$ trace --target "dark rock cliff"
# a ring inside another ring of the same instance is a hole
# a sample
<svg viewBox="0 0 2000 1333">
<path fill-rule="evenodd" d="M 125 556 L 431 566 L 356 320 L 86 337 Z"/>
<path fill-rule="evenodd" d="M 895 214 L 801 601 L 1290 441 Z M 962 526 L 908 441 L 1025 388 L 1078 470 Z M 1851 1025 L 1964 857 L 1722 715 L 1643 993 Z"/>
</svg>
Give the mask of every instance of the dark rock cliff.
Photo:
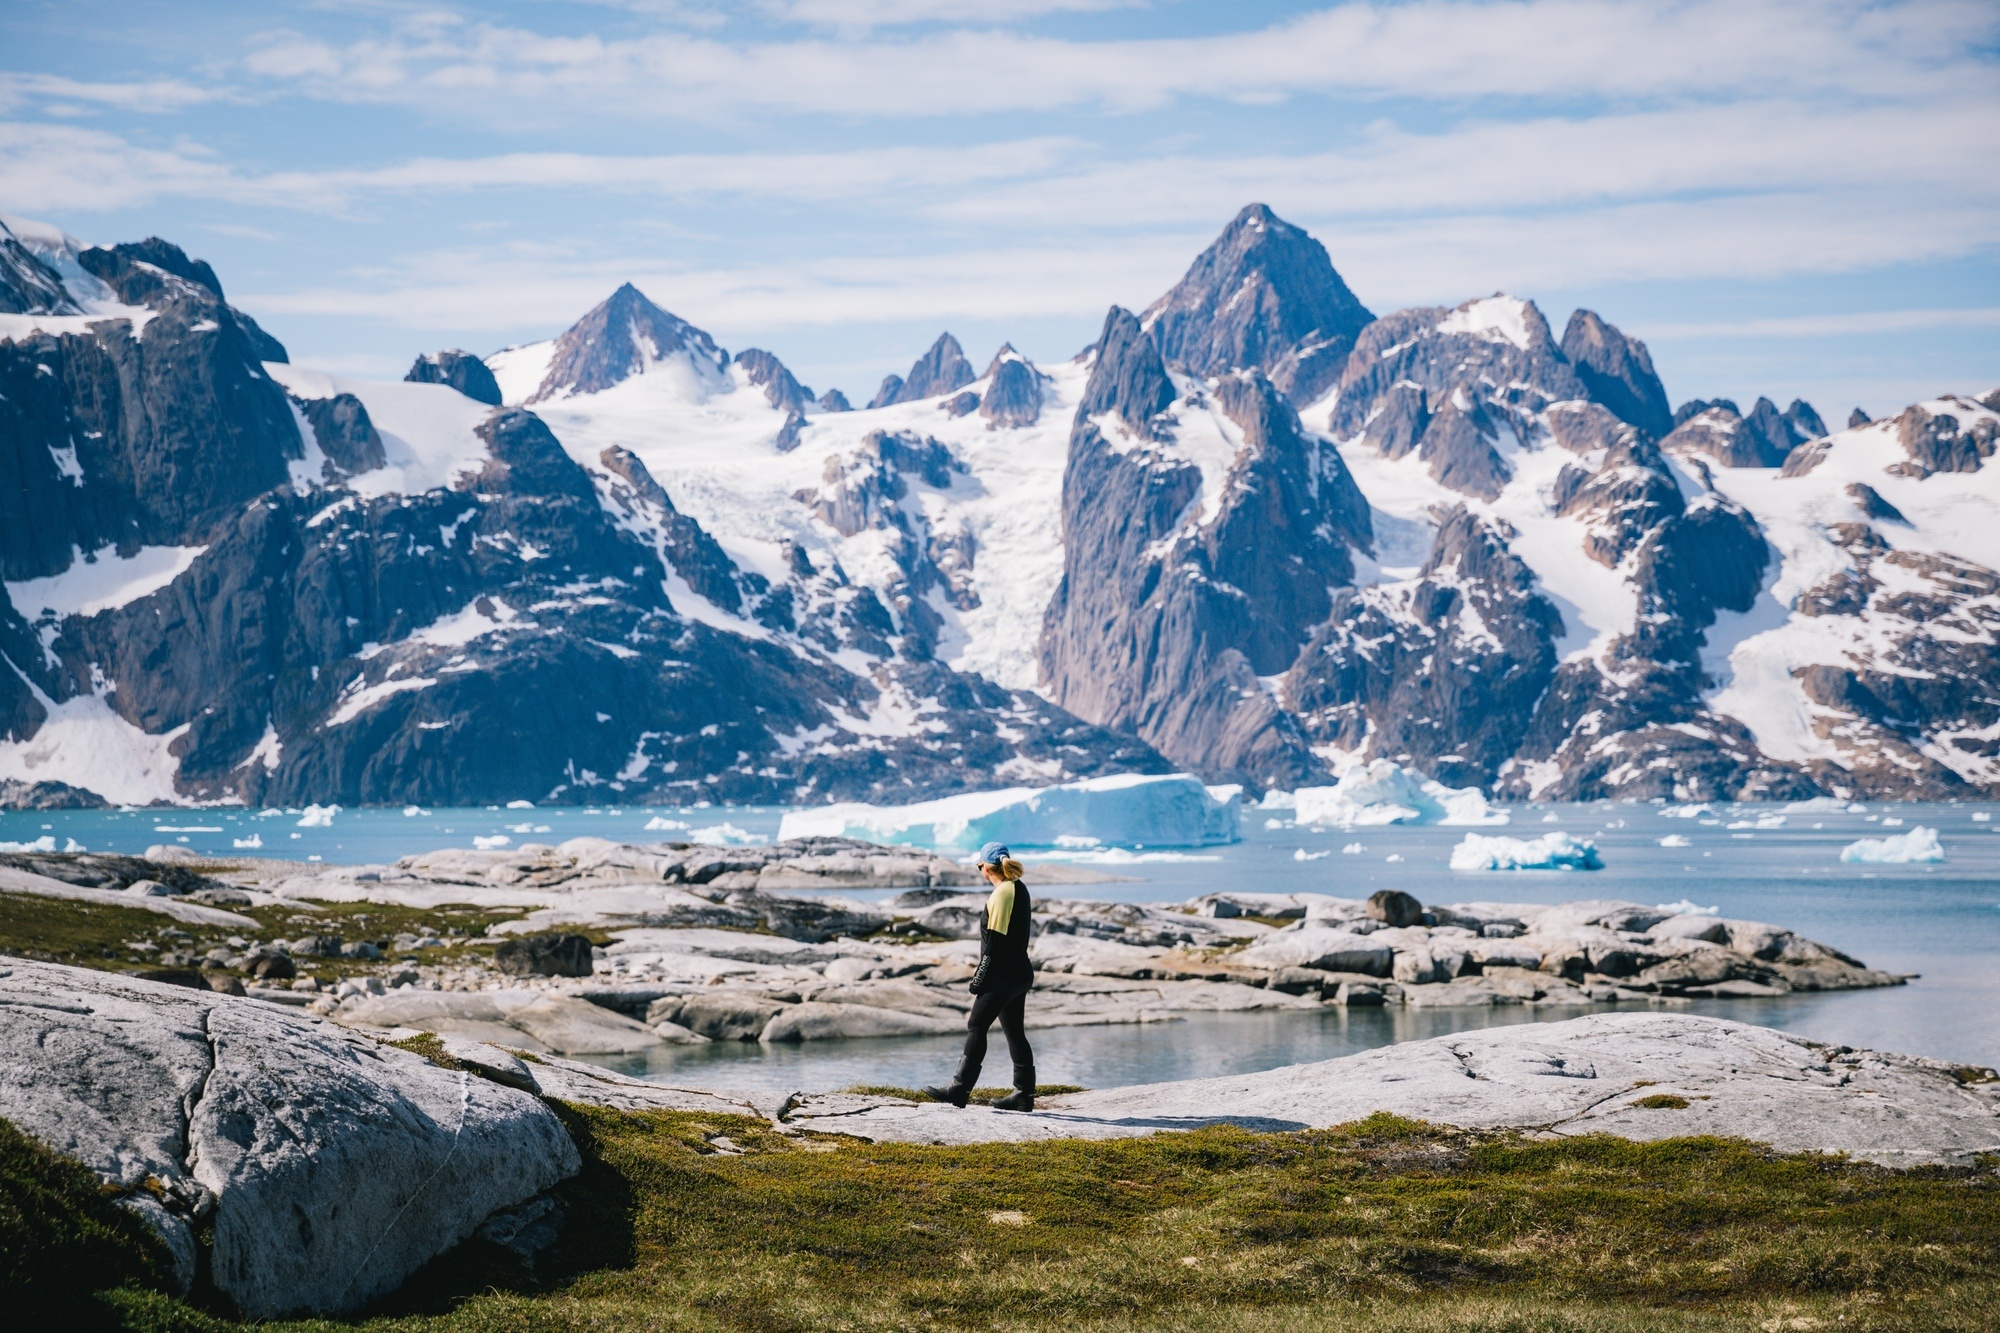
<svg viewBox="0 0 2000 1333">
<path fill-rule="evenodd" d="M 434 383 L 447 385 L 475 401 L 493 406 L 502 404 L 502 393 L 492 373 L 482 360 L 465 351 L 453 349 L 419 356 L 405 376 L 405 382 Z"/>
<path fill-rule="evenodd" d="M 1664 437 L 1675 425 L 1668 399 L 1644 342 L 1627 337 L 1591 310 L 1574 310 L 1563 335 L 1561 350 L 1570 361 L 1593 400 L 1656 440 Z"/>
<path fill-rule="evenodd" d="M 1110 312 L 1073 433 L 1063 487 L 1065 574 L 1046 615 L 1042 647 L 1043 671 L 1054 699 L 1080 716 L 1144 738 L 1169 759 L 1215 777 L 1268 786 L 1295 786 L 1324 772 L 1303 733 L 1259 679 L 1284 672 L 1331 606 L 1331 590 L 1353 579 L 1351 548 L 1369 543 L 1367 507 L 1335 450 L 1304 430 L 1287 400 L 1258 372 L 1227 376 L 1216 385 L 1214 405 L 1241 434 L 1242 444 L 1225 476 L 1211 476 L 1176 446 L 1177 430 L 1195 428 L 1173 416 L 1207 409 L 1191 400 L 1179 404 L 1157 348 L 1130 313 Z"/>
</svg>

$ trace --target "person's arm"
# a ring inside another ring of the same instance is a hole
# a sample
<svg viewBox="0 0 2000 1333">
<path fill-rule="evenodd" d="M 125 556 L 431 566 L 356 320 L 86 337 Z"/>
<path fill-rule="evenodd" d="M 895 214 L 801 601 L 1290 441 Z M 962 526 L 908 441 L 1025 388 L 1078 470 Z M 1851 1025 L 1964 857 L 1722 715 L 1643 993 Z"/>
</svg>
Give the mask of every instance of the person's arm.
<svg viewBox="0 0 2000 1333">
<path fill-rule="evenodd" d="M 969 985 L 970 992 L 975 995 L 982 993 L 990 974 L 991 962 L 995 939 L 1005 939 L 1007 926 L 1011 922 L 1014 904 L 1014 884 L 1010 881 L 995 886 L 990 894 L 982 915 L 980 940 L 981 944 L 979 962 Z"/>
</svg>

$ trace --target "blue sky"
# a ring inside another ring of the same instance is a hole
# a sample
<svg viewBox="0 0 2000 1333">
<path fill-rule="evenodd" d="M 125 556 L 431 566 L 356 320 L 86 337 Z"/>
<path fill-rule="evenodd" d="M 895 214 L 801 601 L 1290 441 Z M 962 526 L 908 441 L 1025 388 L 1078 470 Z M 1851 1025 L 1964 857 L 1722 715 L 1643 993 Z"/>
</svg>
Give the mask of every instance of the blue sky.
<svg viewBox="0 0 2000 1333">
<path fill-rule="evenodd" d="M 492 3 L 13 0 L 0 11 L 0 211 L 47 220 L 99 243 L 160 233 L 214 263 L 231 295 L 309 364 L 393 378 L 421 351 L 457 345 L 481 352 L 553 334 L 627 278 L 731 347 L 767 346 L 810 384 L 864 396 L 949 327 L 979 362 L 1004 338 L 1040 360 L 1065 358 L 1093 337 L 1106 305 L 1144 306 L 1241 206 L 1259 199 L 1320 237 L 1354 290 L 1377 312 L 1507 291 L 1537 299 L 1556 327 L 1581 304 L 1649 341 L 1672 397 L 1808 397 L 1829 417 L 2000 384 L 2000 4 L 1784 0 L 1281 3 L 1277 0 L 652 0 Z"/>
</svg>

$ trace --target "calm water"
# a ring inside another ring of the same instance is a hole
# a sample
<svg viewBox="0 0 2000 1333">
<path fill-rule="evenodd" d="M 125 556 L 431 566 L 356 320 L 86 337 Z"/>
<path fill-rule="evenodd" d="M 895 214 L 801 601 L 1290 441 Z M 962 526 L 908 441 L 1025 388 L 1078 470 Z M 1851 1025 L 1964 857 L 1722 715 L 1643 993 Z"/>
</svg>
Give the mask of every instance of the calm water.
<svg viewBox="0 0 2000 1333">
<path fill-rule="evenodd" d="M 1119 855 L 1094 866 L 1127 881 L 1055 891 L 1100 899 L 1171 901 L 1210 891 L 1317 891 L 1359 897 L 1381 888 L 1401 888 L 1426 901 L 1558 901 L 1594 897 L 1661 903 L 1689 900 L 1731 916 L 1777 922 L 1888 970 L 1922 975 L 1908 986 L 1877 991 L 1710 1003 L 1703 1009 L 1835 1041 L 1991 1065 L 2000 1058 L 2000 807 L 1870 804 L 1866 813 L 1791 813 L 1781 827 L 1754 828 L 1770 807 L 1729 807 L 1695 818 L 1666 818 L 1656 806 L 1597 805 L 1515 808 L 1512 827 L 1478 831 L 1524 837 L 1558 829 L 1597 840 L 1607 867 L 1597 872 L 1453 872 L 1447 859 L 1466 830 L 1420 827 L 1349 831 L 1263 826 L 1289 812 L 1250 812 L 1240 845 L 1134 861 Z M 365 863 L 491 837 L 550 843 L 585 834 L 631 841 L 671 840 L 725 824 L 750 836 L 771 837 L 783 812 L 775 809 L 604 809 L 342 810 L 327 827 L 299 827 L 300 814 L 225 811 L 0 812 L 0 841 L 74 840 L 92 850 L 136 852 L 165 841 L 224 856 L 254 836 L 263 844 L 251 854 Z M 1101 1086 L 1271 1068 L 1470 1027 L 1568 1017 L 1513 1008 L 1457 1012 L 1329 1011 L 1322 1015 L 1214 1017 L 1156 1026 L 1050 1030 L 1034 1034 L 1042 1080 Z M 777 1049 L 725 1046 L 669 1050 L 633 1068 L 694 1086 L 825 1089 L 863 1082 L 911 1084 L 950 1072 L 955 1038 L 811 1044 Z M 1947 860 L 1936 866 L 1845 866 L 1838 852 L 1855 838 L 1905 832 L 1921 824 L 1939 830 Z M 988 1081 L 1005 1081 L 1006 1057 L 996 1045 Z M 1671 833 L 1689 840 L 1686 849 L 1658 846 Z M 688 826 L 647 831 L 649 820 Z"/>
</svg>

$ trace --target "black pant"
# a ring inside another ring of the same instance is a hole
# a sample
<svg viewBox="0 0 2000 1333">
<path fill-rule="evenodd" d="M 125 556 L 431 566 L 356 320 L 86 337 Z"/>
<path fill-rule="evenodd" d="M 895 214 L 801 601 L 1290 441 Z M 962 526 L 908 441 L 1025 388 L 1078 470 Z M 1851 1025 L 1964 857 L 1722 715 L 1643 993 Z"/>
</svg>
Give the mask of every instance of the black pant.
<svg viewBox="0 0 2000 1333">
<path fill-rule="evenodd" d="M 968 1033 L 957 1081 L 969 1089 L 976 1081 L 987 1051 L 989 1029 L 997 1017 L 1007 1042 L 1013 1064 L 1022 1069 L 1033 1068 L 1034 1056 L 1026 1036 L 1024 1023 L 1025 1003 L 1028 985 L 992 991 L 976 996 L 968 1017 Z"/>
</svg>

